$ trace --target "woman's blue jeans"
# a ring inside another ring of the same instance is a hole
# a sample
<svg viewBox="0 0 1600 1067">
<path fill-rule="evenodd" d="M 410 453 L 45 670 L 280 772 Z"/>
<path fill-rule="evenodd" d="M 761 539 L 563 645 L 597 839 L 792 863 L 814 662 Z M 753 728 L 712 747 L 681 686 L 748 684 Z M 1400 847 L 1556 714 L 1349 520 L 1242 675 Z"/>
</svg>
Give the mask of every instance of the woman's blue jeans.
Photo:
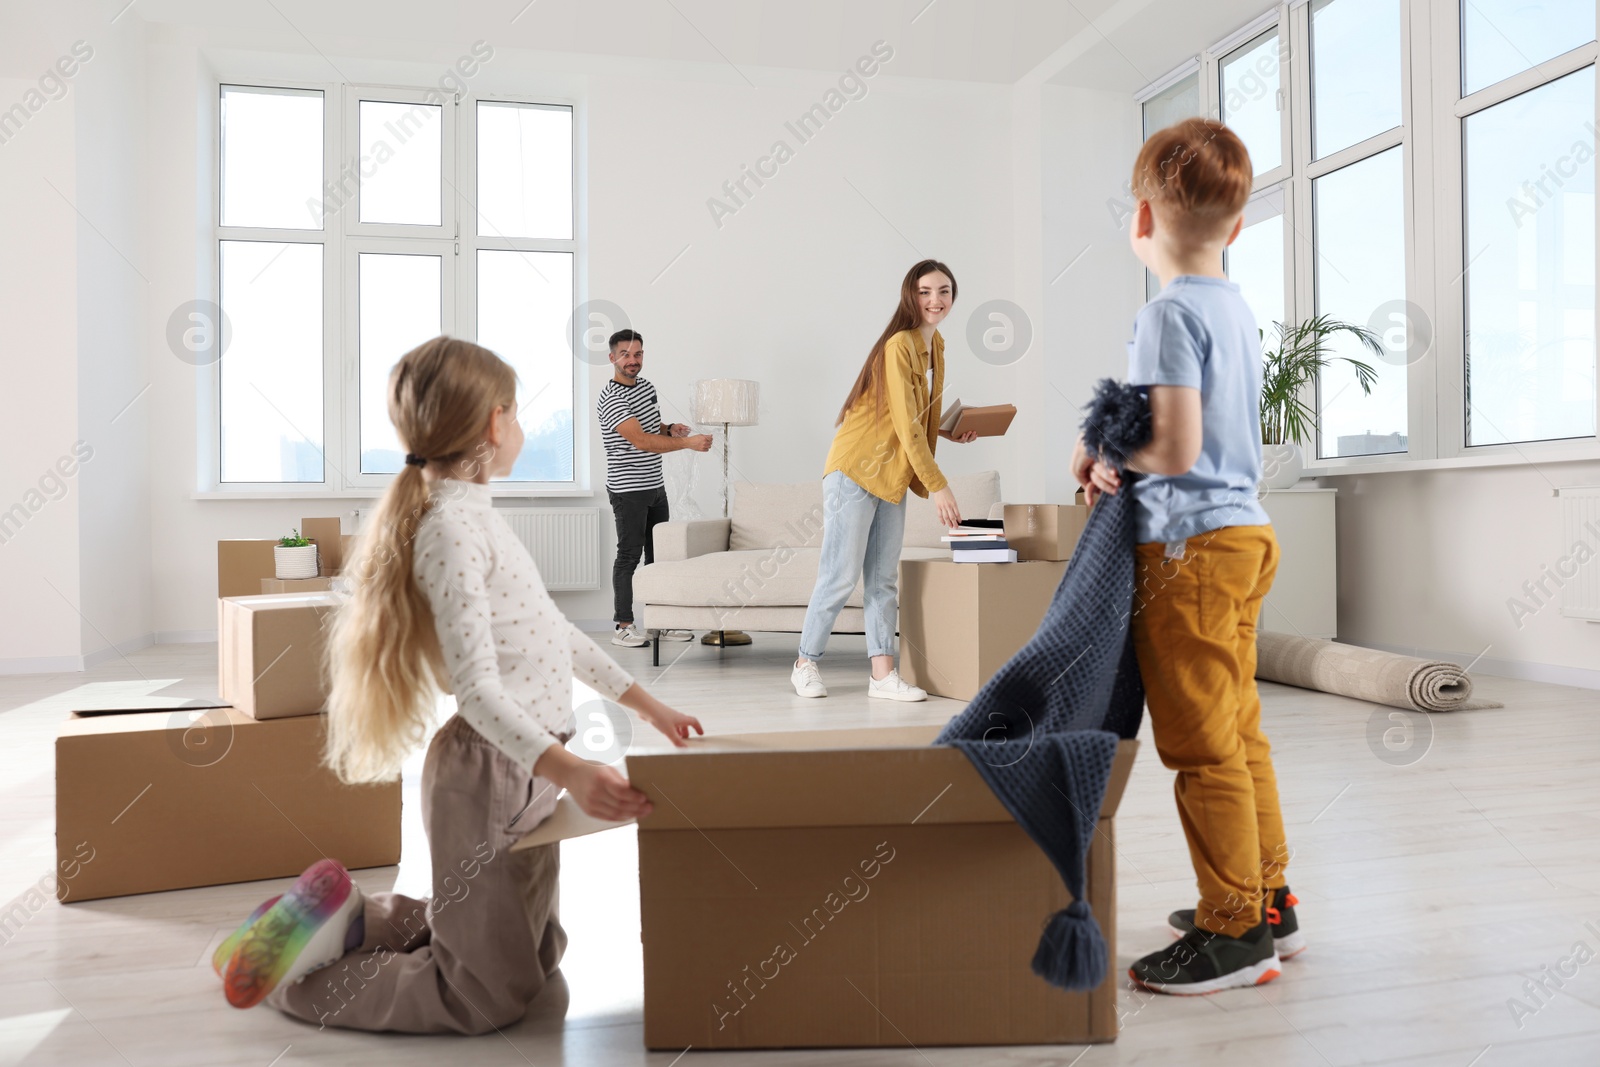
<svg viewBox="0 0 1600 1067">
<path fill-rule="evenodd" d="M 823 478 L 824 525 L 817 580 L 808 605 L 799 646 L 800 658 L 820 660 L 837 617 L 860 579 L 863 585 L 865 625 L 869 656 L 894 655 L 897 620 L 897 582 L 905 520 L 906 500 L 894 505 L 870 493 L 839 470 Z"/>
</svg>

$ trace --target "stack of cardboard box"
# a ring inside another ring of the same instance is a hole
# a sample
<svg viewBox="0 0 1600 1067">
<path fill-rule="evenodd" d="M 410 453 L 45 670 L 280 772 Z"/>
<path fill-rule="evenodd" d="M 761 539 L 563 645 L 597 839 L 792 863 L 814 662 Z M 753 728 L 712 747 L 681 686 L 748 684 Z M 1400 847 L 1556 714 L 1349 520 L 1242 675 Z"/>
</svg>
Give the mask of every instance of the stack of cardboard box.
<svg viewBox="0 0 1600 1067">
<path fill-rule="evenodd" d="M 339 519 L 304 519 L 301 530 L 319 545 L 320 577 L 281 584 L 295 589 L 263 594 L 273 577 L 273 540 L 218 541 L 219 701 L 173 701 L 169 707 L 84 708 L 62 725 L 56 744 L 58 861 L 75 872 L 60 897 L 69 901 L 296 875 L 320 857 L 332 856 L 351 868 L 390 865 L 400 859 L 400 783 L 346 786 L 324 764 L 326 684 L 321 664 L 326 632 L 336 601 L 327 584 L 340 572 L 351 538 L 340 534 Z"/>
</svg>

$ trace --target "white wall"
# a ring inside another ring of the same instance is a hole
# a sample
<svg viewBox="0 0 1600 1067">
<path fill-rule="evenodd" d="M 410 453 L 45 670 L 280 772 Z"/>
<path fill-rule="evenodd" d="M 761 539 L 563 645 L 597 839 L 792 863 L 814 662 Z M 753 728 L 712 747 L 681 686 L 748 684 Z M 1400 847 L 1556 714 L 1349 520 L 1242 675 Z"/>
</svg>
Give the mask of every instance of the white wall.
<svg viewBox="0 0 1600 1067">
<path fill-rule="evenodd" d="M 145 347 L 148 289 L 144 265 L 144 23 L 125 17 L 97 32 L 94 56 L 76 77 L 78 368 L 78 434 L 95 452 L 77 476 L 80 501 L 81 649 L 89 664 L 116 656 L 118 650 L 149 643 L 150 587 L 149 397 Z"/>
<path fill-rule="evenodd" d="M 7 324 L 2 352 L 5 387 L 0 396 L 0 454 L 6 456 L 0 482 L 0 548 L 0 589 L 4 589 L 6 610 L 0 613 L 0 659 L 27 669 L 72 669 L 80 650 L 78 521 L 82 490 L 75 480 L 48 481 L 59 459 L 70 456 L 78 435 L 77 296 L 75 273 L 77 219 L 71 202 L 75 194 L 74 97 L 70 94 L 46 104 L 0 147 L 0 249 L 0 322 Z M 54 40 L 42 33 L 36 45 L 7 65 L 0 81 L 0 108 L 8 109 L 38 87 L 36 77 L 58 57 Z"/>
<path fill-rule="evenodd" d="M 1466 662 L 1481 655 L 1474 670 L 1600 688 L 1600 624 L 1560 616 L 1558 597 L 1542 606 L 1524 590 L 1524 583 L 1537 583 L 1573 547 L 1561 537 L 1560 502 L 1553 494 L 1554 487 L 1600 485 L 1600 463 L 1540 463 L 1535 465 L 1423 472 L 1392 472 L 1322 479 L 1318 483 L 1338 488 L 1339 639 L 1369 646 L 1447 654 Z M 1533 615 L 1514 615 L 1507 602 L 1516 597 L 1535 610 Z"/>
</svg>

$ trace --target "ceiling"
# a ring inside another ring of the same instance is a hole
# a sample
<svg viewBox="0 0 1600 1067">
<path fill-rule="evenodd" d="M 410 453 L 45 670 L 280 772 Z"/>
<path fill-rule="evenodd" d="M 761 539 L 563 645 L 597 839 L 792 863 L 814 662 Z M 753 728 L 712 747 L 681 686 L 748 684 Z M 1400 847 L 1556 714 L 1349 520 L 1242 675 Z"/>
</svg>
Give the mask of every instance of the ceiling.
<svg viewBox="0 0 1600 1067">
<path fill-rule="evenodd" d="M 235 46 L 327 51 L 357 49 L 370 56 L 392 43 L 395 59 L 444 44 L 465 47 L 480 39 L 495 47 L 614 58 L 623 72 L 636 60 L 725 64 L 745 75 L 745 68 L 846 69 L 881 39 L 895 49 L 892 71 L 896 76 L 1007 84 L 1027 80 L 1134 92 L 1272 5 L 1267 0 L 605 0 L 132 0 L 0 0 L 0 73 L 27 74 L 47 52 L 74 36 L 98 39 L 108 18 L 126 19 L 213 31 Z"/>
</svg>

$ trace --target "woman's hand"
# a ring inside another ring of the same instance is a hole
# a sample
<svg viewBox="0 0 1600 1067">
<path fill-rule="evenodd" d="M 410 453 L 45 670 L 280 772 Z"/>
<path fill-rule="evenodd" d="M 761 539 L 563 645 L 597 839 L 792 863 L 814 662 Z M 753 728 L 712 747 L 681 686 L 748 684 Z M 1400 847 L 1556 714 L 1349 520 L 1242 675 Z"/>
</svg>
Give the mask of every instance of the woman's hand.
<svg viewBox="0 0 1600 1067">
<path fill-rule="evenodd" d="M 954 442 L 963 444 L 970 443 L 976 440 L 978 436 L 977 431 L 968 431 L 958 436 L 942 429 L 938 431 L 940 437 Z"/>
<path fill-rule="evenodd" d="M 582 810 L 593 817 L 615 822 L 643 818 L 651 813 L 653 805 L 646 795 L 632 787 L 628 780 L 612 767 L 584 762 L 570 774 L 566 787 Z"/>
<path fill-rule="evenodd" d="M 932 494 L 932 502 L 935 506 L 939 521 L 945 526 L 953 528 L 959 526 L 961 522 L 959 506 L 952 491 L 947 486 Z"/>
</svg>

